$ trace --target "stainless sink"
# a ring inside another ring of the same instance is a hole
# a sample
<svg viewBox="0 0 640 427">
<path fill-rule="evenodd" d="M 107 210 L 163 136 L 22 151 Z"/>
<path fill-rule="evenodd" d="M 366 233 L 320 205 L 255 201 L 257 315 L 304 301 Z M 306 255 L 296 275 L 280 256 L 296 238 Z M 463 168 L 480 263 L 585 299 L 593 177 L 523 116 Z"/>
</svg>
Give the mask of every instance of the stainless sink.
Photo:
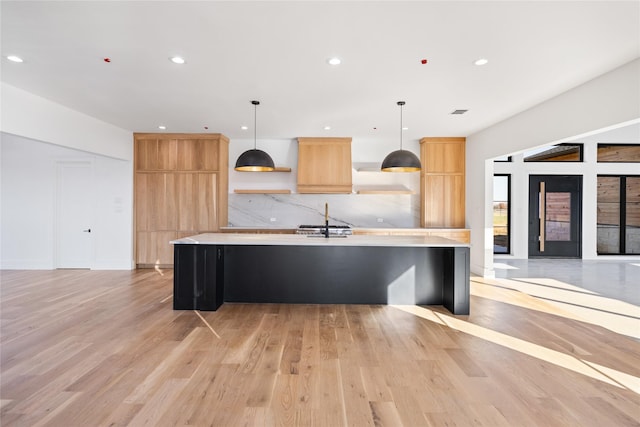
<svg viewBox="0 0 640 427">
<path fill-rule="evenodd" d="M 309 237 L 327 237 L 325 234 L 328 229 L 328 237 L 346 237 L 352 234 L 350 226 L 344 225 L 302 225 L 296 230 L 296 234 L 303 234 Z"/>
</svg>

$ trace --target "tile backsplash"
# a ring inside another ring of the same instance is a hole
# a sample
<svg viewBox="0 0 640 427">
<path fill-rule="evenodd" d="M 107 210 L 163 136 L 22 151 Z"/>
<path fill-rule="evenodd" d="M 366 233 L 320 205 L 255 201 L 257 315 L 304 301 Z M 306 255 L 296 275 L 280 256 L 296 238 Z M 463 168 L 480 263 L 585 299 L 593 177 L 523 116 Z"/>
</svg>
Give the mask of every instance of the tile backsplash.
<svg viewBox="0 0 640 427">
<path fill-rule="evenodd" d="M 366 228 L 419 228 L 419 213 L 420 195 L 370 195 L 348 194 L 229 194 L 229 226 L 244 227 L 289 227 L 294 228 L 302 224 L 324 224 L 325 203 L 329 203 L 329 224 Z"/>
</svg>

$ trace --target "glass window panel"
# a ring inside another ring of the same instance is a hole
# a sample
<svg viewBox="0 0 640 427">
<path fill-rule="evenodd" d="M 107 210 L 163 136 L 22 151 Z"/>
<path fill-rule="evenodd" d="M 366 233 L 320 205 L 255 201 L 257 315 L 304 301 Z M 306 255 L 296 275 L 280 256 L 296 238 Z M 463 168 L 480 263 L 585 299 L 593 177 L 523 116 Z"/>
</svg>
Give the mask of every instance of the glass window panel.
<svg viewBox="0 0 640 427">
<path fill-rule="evenodd" d="M 494 178 L 494 190 L 493 213 L 494 247 L 494 253 L 509 253 L 509 243 L 510 239 L 509 232 L 509 182 L 510 176 L 506 175 L 496 175 Z"/>
<path fill-rule="evenodd" d="M 620 203 L 598 203 L 597 221 L 598 225 L 613 226 L 620 226 Z"/>
<path fill-rule="evenodd" d="M 640 254 L 640 177 L 626 177 L 626 199 L 625 220 L 626 224 L 625 237 L 625 249 L 627 254 Z"/>
<path fill-rule="evenodd" d="M 640 254 L 640 227 L 627 225 L 625 232 L 625 240 L 626 254 Z M 636 204 L 634 208 L 635 212 L 635 215 L 640 215 L 640 204 Z M 629 214 L 629 209 L 626 213 Z"/>
<path fill-rule="evenodd" d="M 545 240 L 550 241 L 571 241 L 571 192 L 547 192 L 546 196 L 545 211 Z"/>
<path fill-rule="evenodd" d="M 636 144 L 598 144 L 597 155 L 597 162 L 622 162 L 635 163 L 640 162 L 640 145 Z"/>
<path fill-rule="evenodd" d="M 626 202 L 640 202 L 640 177 L 626 177 Z"/>
<path fill-rule="evenodd" d="M 599 176 L 597 182 L 597 252 L 601 254 L 616 254 L 620 253 L 620 177 L 607 177 Z"/>
<path fill-rule="evenodd" d="M 615 177 L 602 176 L 597 177 L 597 203 L 620 203 L 620 177 L 614 176 Z"/>
<path fill-rule="evenodd" d="M 570 144 L 557 144 L 528 151 L 524 153 L 524 162 L 582 162 L 583 156 L 582 154 L 583 144 Z"/>
<path fill-rule="evenodd" d="M 597 254 L 620 254 L 620 226 L 599 225 L 597 227 Z"/>
</svg>

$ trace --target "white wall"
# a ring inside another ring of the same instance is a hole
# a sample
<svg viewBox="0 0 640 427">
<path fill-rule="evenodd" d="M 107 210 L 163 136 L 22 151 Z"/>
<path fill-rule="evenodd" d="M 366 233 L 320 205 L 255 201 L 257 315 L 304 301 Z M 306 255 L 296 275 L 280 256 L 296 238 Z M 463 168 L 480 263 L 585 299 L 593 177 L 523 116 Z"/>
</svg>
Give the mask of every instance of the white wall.
<svg viewBox="0 0 640 427">
<path fill-rule="evenodd" d="M 493 266 L 492 218 L 491 204 L 494 167 L 492 159 L 499 156 L 516 153 L 538 146 L 580 139 L 598 131 L 632 123 L 640 118 L 640 58 L 500 123 L 467 137 L 467 174 L 466 178 L 467 192 L 467 222 L 471 232 L 471 268 L 474 273 L 489 277 L 494 275 Z M 591 201 L 584 212 L 583 222 L 591 221 L 595 214 Z M 585 242 L 584 250 L 588 255 L 593 253 L 594 243 L 590 240 Z M 586 171 L 585 184 L 593 183 L 595 171 Z M 518 198 L 523 194 L 524 183 L 516 181 Z M 519 247 L 523 244 L 521 231 L 515 244 Z M 527 213 L 520 211 L 515 211 L 520 218 Z M 567 173 L 570 169 L 565 166 L 563 170 Z"/>
<path fill-rule="evenodd" d="M 94 169 L 92 191 L 87 197 L 93 207 L 92 230 L 93 253 L 91 263 L 93 269 L 130 269 L 132 257 L 131 231 L 132 227 L 131 184 L 132 177 L 131 162 L 97 155 L 8 134 L 2 133 L 0 141 L 1 165 L 0 179 L 1 191 L 0 203 L 2 220 L 0 228 L 1 244 L 0 260 L 2 269 L 55 269 L 55 225 L 56 161 L 92 160 Z"/>
<path fill-rule="evenodd" d="M 2 82 L 0 109 L 0 148 L 2 167 L 1 173 L 0 216 L 0 268 L 41 269 L 54 268 L 54 248 L 55 161 L 59 159 L 94 159 L 94 191 L 91 196 L 95 209 L 92 237 L 94 242 L 93 269 L 132 269 L 132 244 L 133 133 L 119 128 Z"/>
<path fill-rule="evenodd" d="M 229 145 L 229 192 L 233 193 L 233 189 L 288 189 L 295 193 L 296 188 L 298 147 L 296 139 L 259 139 L 256 145 L 258 149 L 265 151 L 272 157 L 276 166 L 285 167 L 289 167 L 293 170 L 289 173 L 264 173 L 242 172 L 235 171 L 234 169 L 237 158 L 245 151 L 254 148 L 254 143 L 253 139 L 232 139 Z"/>
<path fill-rule="evenodd" d="M 1 82 L 0 89 L 0 131 L 33 139 L 106 156 L 126 160 L 133 160 L 133 133 L 101 121 L 85 114 L 70 109 L 41 97 Z"/>
</svg>

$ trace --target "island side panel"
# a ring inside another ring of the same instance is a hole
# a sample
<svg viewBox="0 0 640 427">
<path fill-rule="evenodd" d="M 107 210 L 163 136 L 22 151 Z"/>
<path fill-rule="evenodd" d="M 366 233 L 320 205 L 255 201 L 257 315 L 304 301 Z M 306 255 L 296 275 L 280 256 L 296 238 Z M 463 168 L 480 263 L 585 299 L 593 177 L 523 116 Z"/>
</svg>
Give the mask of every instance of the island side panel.
<svg viewBox="0 0 640 427">
<path fill-rule="evenodd" d="M 173 307 L 177 310 L 201 310 L 208 311 L 215 310 L 223 303 L 224 297 L 223 291 L 224 261 L 224 247 L 217 245 L 191 245 L 182 244 L 174 246 L 174 290 Z"/>
<path fill-rule="evenodd" d="M 231 245 L 225 247 L 224 265 L 225 271 L 225 302 L 276 303 L 361 304 L 408 304 L 439 305 L 443 303 L 444 259 L 446 249 L 426 247 L 317 246 L 289 246 Z"/>
<path fill-rule="evenodd" d="M 196 249 L 197 245 L 174 245 L 174 277 L 173 306 L 173 310 L 190 310 L 195 309 L 196 305 L 195 298 L 196 276 L 195 271 Z"/>
<path fill-rule="evenodd" d="M 470 252 L 469 248 L 463 247 L 457 247 L 455 248 L 450 248 L 446 251 L 444 271 L 443 298 L 443 305 L 452 313 L 458 315 L 468 315 L 470 312 Z"/>
</svg>

